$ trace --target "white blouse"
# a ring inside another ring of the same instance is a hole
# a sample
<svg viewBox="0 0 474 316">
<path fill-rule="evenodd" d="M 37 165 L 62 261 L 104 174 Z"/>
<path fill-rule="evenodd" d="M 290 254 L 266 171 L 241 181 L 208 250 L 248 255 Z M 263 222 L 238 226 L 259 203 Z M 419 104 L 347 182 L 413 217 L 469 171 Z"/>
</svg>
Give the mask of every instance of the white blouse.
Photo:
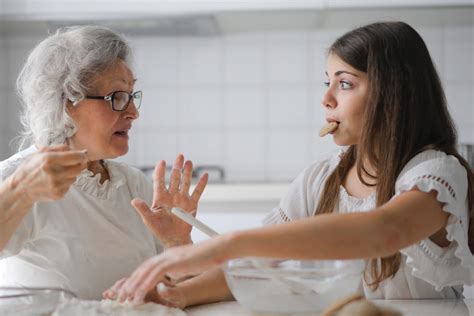
<svg viewBox="0 0 474 316">
<path fill-rule="evenodd" d="M 94 176 L 87 169 L 82 172 L 65 196 L 59 201 L 35 203 L 0 254 L 0 286 L 30 286 L 43 287 L 48 286 L 65 288 L 77 294 L 82 299 L 100 300 L 102 292 L 119 279 L 129 275 L 144 260 L 162 251 L 162 247 L 158 241 L 146 227 L 138 214 L 130 203 L 133 198 L 139 197 L 150 203 L 152 199 L 152 183 L 138 170 L 114 161 L 105 161 L 111 179 L 100 185 L 99 174 Z M 37 151 L 33 146 L 0 163 L 0 177 L 2 181 L 8 177 L 27 156 Z"/>
<path fill-rule="evenodd" d="M 368 299 L 429 299 L 462 297 L 463 284 L 472 285 L 474 278 L 474 258 L 468 247 L 468 237 L 469 211 L 467 198 L 468 186 L 466 170 L 455 157 L 439 151 L 428 150 L 419 154 L 410 160 L 397 178 L 394 198 L 402 193 L 416 188 L 425 192 L 437 191 L 437 200 L 444 204 L 443 210 L 450 214 L 446 228 L 447 238 L 452 243 L 443 249 L 427 238 L 418 243 L 401 250 L 402 258 L 400 268 L 394 277 L 383 281 L 376 291 L 372 291 L 361 278 L 361 287 Z M 263 224 L 275 224 L 302 218 L 313 216 L 326 179 L 340 162 L 340 152 L 308 167 L 294 180 L 287 195 L 281 200 L 280 205 L 264 218 Z M 363 212 L 373 210 L 376 205 L 375 193 L 363 199 L 350 196 L 341 185 L 338 204 L 334 212 L 340 213 Z"/>
</svg>

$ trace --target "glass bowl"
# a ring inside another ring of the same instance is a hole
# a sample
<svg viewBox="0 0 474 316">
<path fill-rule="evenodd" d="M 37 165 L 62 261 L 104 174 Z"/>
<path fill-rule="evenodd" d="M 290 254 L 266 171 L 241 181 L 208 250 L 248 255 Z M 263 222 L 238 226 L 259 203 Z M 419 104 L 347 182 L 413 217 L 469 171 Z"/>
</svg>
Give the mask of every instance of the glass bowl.
<svg viewBox="0 0 474 316">
<path fill-rule="evenodd" d="M 28 315 L 49 315 L 54 312 L 59 303 L 64 300 L 76 297 L 76 295 L 68 290 L 57 288 L 41 288 L 19 287 L 0 287 L 0 315 L 4 316 L 11 315 L 19 316 Z"/>
<path fill-rule="evenodd" d="M 319 312 L 329 305 L 340 299 L 360 291 L 365 264 L 364 260 L 319 260 L 315 261 L 283 260 L 255 258 L 242 258 L 228 261 L 224 265 L 225 277 L 230 290 L 235 298 L 245 309 L 256 312 L 289 313 L 298 313 Z"/>
</svg>

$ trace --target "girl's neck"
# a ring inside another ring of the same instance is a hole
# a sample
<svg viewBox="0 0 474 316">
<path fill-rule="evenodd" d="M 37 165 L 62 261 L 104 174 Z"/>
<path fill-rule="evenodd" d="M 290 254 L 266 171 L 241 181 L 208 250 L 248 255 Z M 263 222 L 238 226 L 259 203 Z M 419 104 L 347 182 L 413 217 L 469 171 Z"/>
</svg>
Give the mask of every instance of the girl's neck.
<svg viewBox="0 0 474 316">
<path fill-rule="evenodd" d="M 360 179 L 357 173 L 357 169 L 356 165 L 351 167 L 342 184 L 349 195 L 359 198 L 366 198 L 372 194 L 376 190 L 376 186 L 364 184 L 366 183 L 371 184 L 375 183 L 374 179 L 370 178 L 366 175 L 362 174 L 364 182 Z"/>
</svg>

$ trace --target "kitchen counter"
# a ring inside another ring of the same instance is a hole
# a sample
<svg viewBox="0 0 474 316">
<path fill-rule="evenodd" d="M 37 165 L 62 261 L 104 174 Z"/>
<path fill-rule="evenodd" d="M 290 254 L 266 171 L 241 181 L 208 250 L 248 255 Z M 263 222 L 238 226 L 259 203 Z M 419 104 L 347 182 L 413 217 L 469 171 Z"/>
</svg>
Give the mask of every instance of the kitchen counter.
<svg viewBox="0 0 474 316">
<path fill-rule="evenodd" d="M 402 312 L 402 316 L 465 316 L 474 315 L 474 299 L 466 299 L 462 300 L 377 300 L 373 301 L 378 305 L 392 308 Z M 245 310 L 236 302 L 224 302 L 220 303 L 210 304 L 185 309 L 188 316 L 263 316 L 274 316 L 291 315 L 289 314 L 255 313 L 249 312 Z M 291 314 L 296 316 L 311 315 L 309 314 Z"/>
<path fill-rule="evenodd" d="M 206 188 L 201 198 L 198 213 L 254 213 L 266 214 L 278 204 L 280 200 L 287 192 L 289 188 L 290 183 L 250 183 L 246 184 L 209 184 Z M 191 191 L 194 189 L 192 186 Z"/>
<path fill-rule="evenodd" d="M 201 201 L 210 202 L 235 201 L 272 201 L 281 199 L 287 191 L 289 187 L 289 183 L 253 183 L 243 184 L 208 184 L 202 196 Z"/>
</svg>

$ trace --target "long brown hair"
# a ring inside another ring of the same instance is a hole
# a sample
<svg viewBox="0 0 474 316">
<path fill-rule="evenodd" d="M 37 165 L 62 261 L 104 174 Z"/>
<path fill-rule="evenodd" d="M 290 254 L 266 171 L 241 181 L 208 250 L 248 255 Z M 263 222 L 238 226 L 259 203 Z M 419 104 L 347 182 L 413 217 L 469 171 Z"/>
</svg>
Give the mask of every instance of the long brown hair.
<svg viewBox="0 0 474 316">
<path fill-rule="evenodd" d="M 333 211 L 339 198 L 339 189 L 351 168 L 355 165 L 358 176 L 365 185 L 369 185 L 361 175 L 376 182 L 376 205 L 379 206 L 389 201 L 395 193 L 395 183 L 402 169 L 412 157 L 426 149 L 436 149 L 456 157 L 467 170 L 469 187 L 468 198 L 470 208 L 469 243 L 470 250 L 474 254 L 474 211 L 473 190 L 474 176 L 466 160 L 461 157 L 456 149 L 457 137 L 455 126 L 447 108 L 446 98 L 440 80 L 425 43 L 418 33 L 405 22 L 385 22 L 371 24 L 351 31 L 336 40 L 329 49 L 329 54 L 334 54 L 356 69 L 368 73 L 369 89 L 364 118 L 365 122 L 359 143 L 351 146 L 341 157 L 340 163 L 328 178 L 324 186 L 319 204 L 316 209 L 316 214 L 329 213 Z M 399 268 L 402 256 L 398 253 L 388 257 L 371 259 L 366 269 L 365 280 L 373 289 L 377 289 L 382 281 L 395 275 Z M 364 168 L 363 161 L 369 162 L 374 168 L 376 174 L 371 174 Z M 369 271 L 372 279 L 369 283 L 367 276 Z"/>
</svg>

